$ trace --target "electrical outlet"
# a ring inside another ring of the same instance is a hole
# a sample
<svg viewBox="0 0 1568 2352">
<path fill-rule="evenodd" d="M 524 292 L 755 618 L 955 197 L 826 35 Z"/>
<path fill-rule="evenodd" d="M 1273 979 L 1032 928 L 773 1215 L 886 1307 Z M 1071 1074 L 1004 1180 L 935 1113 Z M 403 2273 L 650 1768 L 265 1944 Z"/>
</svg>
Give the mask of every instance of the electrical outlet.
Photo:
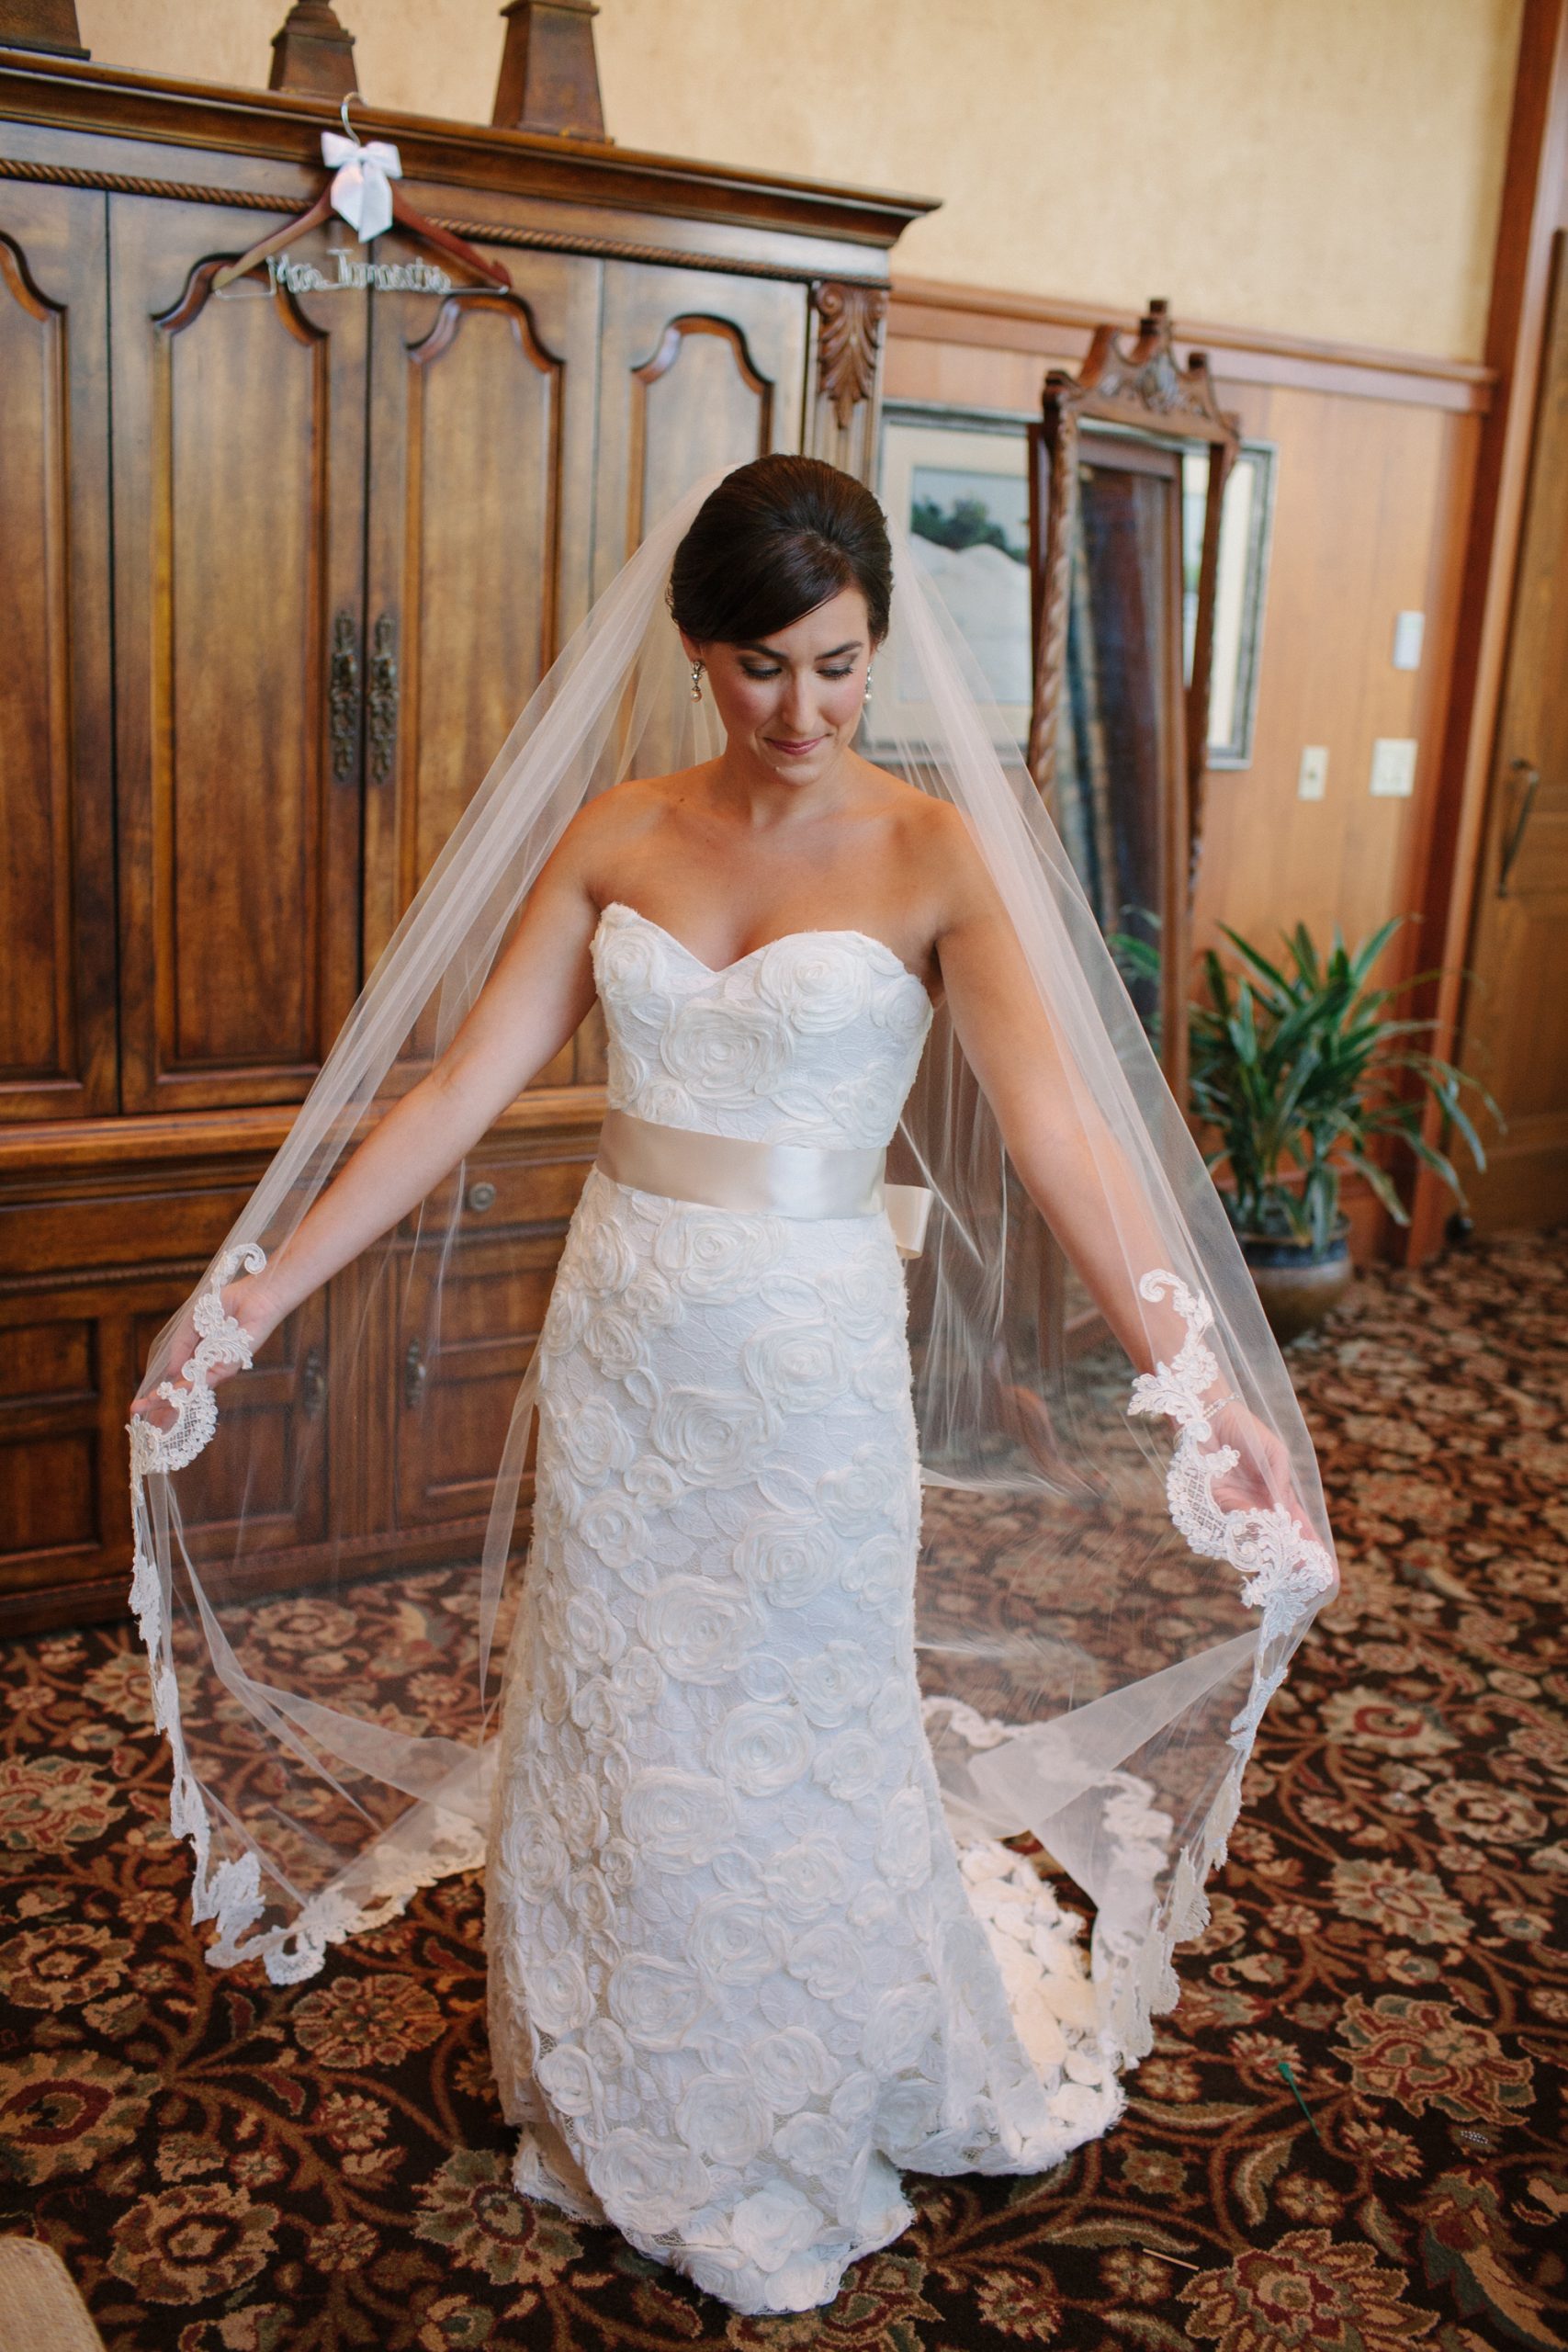
<svg viewBox="0 0 1568 2352">
<path fill-rule="evenodd" d="M 1393 638 L 1393 666 L 1397 671 L 1414 672 L 1419 668 L 1423 649 L 1425 616 L 1421 611 L 1404 610 L 1396 615 Z"/>
<path fill-rule="evenodd" d="M 1302 751 L 1298 774 L 1298 797 L 1304 801 L 1321 801 L 1325 797 L 1326 776 L 1329 754 L 1327 746 L 1307 745 Z"/>
<path fill-rule="evenodd" d="M 1374 740 L 1369 789 L 1373 797 L 1410 797 L 1413 793 L 1418 744 L 1416 739 L 1381 739 Z"/>
</svg>

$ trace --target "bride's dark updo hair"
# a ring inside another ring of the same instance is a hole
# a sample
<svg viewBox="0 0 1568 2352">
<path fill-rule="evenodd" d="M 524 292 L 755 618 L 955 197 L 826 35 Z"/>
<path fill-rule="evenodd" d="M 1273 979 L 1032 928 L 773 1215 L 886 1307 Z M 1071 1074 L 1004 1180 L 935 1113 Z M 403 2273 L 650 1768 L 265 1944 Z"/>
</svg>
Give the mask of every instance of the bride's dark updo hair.
<svg viewBox="0 0 1568 2352">
<path fill-rule="evenodd" d="M 696 643 L 755 641 L 789 626 L 847 587 L 857 587 L 864 596 L 873 646 L 887 634 L 892 584 L 891 553 L 883 511 L 871 492 L 852 476 L 819 459 L 778 453 L 754 460 L 729 473 L 705 499 L 675 552 L 667 600 L 678 626 Z"/>
</svg>

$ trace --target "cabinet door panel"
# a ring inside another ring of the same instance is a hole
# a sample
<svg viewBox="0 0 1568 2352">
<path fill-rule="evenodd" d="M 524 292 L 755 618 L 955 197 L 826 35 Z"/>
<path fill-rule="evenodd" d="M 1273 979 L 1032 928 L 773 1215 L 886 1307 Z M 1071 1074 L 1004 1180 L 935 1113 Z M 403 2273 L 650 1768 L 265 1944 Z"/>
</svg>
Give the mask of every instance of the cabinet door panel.
<svg viewBox="0 0 1568 2352">
<path fill-rule="evenodd" d="M 112 1113 L 118 1099 L 108 571 L 108 407 L 105 198 L 90 191 L 0 182 L 0 1119 L 30 1120 Z"/>
<path fill-rule="evenodd" d="M 366 918 L 366 965 L 378 956 L 551 661 L 586 609 L 599 265 L 577 257 L 505 253 L 517 292 L 473 291 L 435 298 L 378 291 L 373 312 Z"/>
<path fill-rule="evenodd" d="M 653 523 L 686 488 L 715 467 L 738 465 L 775 449 L 801 447 L 807 319 L 806 289 L 798 285 L 655 267 L 610 273 L 605 287 L 594 564 L 595 590 L 603 590 Z"/>
<path fill-rule="evenodd" d="M 353 692 L 341 692 L 360 629 L 367 308 L 362 296 L 268 294 L 249 281 L 219 297 L 209 287 L 215 257 L 240 251 L 260 232 L 255 213 L 115 198 L 110 216 L 114 320 L 116 605 L 122 866 L 124 1102 L 131 1110 L 291 1100 L 305 1092 L 357 989 L 360 796 Z"/>
<path fill-rule="evenodd" d="M 103 1499 L 96 1459 L 100 1390 L 98 1334 L 91 1322 L 34 1307 L 28 1319 L 5 1331 L 0 1373 L 0 1569 L 20 1557 L 35 1560 L 55 1554 L 96 1550 L 103 1542 Z"/>
<path fill-rule="evenodd" d="M 92 1280 L 0 1296 L 0 1635 L 73 1614 L 71 1596 L 82 1596 L 94 1614 L 124 1608 L 131 1561 L 125 1417 L 140 1367 L 137 1329 L 150 1337 L 185 1289 L 165 1274 L 143 1280 Z"/>
<path fill-rule="evenodd" d="M 487 1513 L 516 1395 L 544 1319 L 561 1242 L 559 1234 L 513 1243 L 489 1241 L 463 1251 L 447 1270 L 439 1350 L 414 1373 L 411 1363 L 397 1431 L 395 1501 L 400 1530 Z"/>
<path fill-rule="evenodd" d="M 131 1565 L 126 1419 L 153 1339 L 231 1227 L 260 1169 L 209 1160 L 81 1179 L 82 1189 L 40 1196 L 16 1190 L 0 1199 L 0 1634 L 68 1618 L 80 1607 L 98 1615 L 124 1609 Z M 322 1430 L 330 1297 L 319 1291 L 292 1314 L 259 1351 L 255 1367 L 222 1388 L 222 1424 L 245 1417 L 263 1451 L 251 1497 L 269 1503 L 247 1533 L 247 1559 L 308 1548 L 324 1536 L 337 1464 Z M 177 1498 L 191 1554 L 203 1561 L 231 1557 L 238 1498 L 230 1450 L 214 1444 L 177 1476 Z"/>
</svg>

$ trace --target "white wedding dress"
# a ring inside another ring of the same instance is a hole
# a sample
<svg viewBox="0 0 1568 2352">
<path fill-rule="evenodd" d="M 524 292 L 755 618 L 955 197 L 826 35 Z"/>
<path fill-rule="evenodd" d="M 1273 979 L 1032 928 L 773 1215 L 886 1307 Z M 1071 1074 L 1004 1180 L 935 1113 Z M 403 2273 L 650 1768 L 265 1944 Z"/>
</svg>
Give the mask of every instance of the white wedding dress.
<svg viewBox="0 0 1568 2352">
<path fill-rule="evenodd" d="M 514 2177 L 521 2192 L 620 2229 L 634 2245 L 745 2312 L 802 2310 L 832 2300 L 847 2264 L 897 2235 L 913 2218 L 898 2171 L 1035 2173 L 1108 2127 L 1122 2103 L 1070 1917 L 1026 1859 L 996 1843 L 958 1849 L 944 1818 L 917 1683 L 914 1601 L 920 1496 L 901 1263 L 885 1215 L 802 1220 L 701 1206 L 619 1184 L 595 1168 L 570 1226 L 539 1349 L 539 1439 L 533 1544 L 509 1665 L 486 1893 L 491 2049 L 506 2117 L 522 2128 Z M 715 972 L 651 920 L 616 903 L 602 914 L 592 956 L 610 1039 L 609 1102 L 646 1122 L 768 1144 L 880 1148 L 896 1126 L 932 1018 L 925 989 L 887 945 L 854 930 L 794 933 Z"/>
</svg>

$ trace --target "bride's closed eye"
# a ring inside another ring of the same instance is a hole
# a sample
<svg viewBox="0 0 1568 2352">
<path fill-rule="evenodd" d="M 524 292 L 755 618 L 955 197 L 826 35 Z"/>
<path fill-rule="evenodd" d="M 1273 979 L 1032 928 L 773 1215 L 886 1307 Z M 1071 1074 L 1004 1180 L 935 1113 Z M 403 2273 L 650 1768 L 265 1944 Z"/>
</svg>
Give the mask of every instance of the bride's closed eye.
<svg viewBox="0 0 1568 2352">
<path fill-rule="evenodd" d="M 778 668 L 754 668 L 742 663 L 742 673 L 749 678 L 762 681 L 778 676 L 781 673 Z M 819 670 L 817 674 L 822 678 L 840 679 L 852 674 L 852 665 L 843 667 Z"/>
</svg>

